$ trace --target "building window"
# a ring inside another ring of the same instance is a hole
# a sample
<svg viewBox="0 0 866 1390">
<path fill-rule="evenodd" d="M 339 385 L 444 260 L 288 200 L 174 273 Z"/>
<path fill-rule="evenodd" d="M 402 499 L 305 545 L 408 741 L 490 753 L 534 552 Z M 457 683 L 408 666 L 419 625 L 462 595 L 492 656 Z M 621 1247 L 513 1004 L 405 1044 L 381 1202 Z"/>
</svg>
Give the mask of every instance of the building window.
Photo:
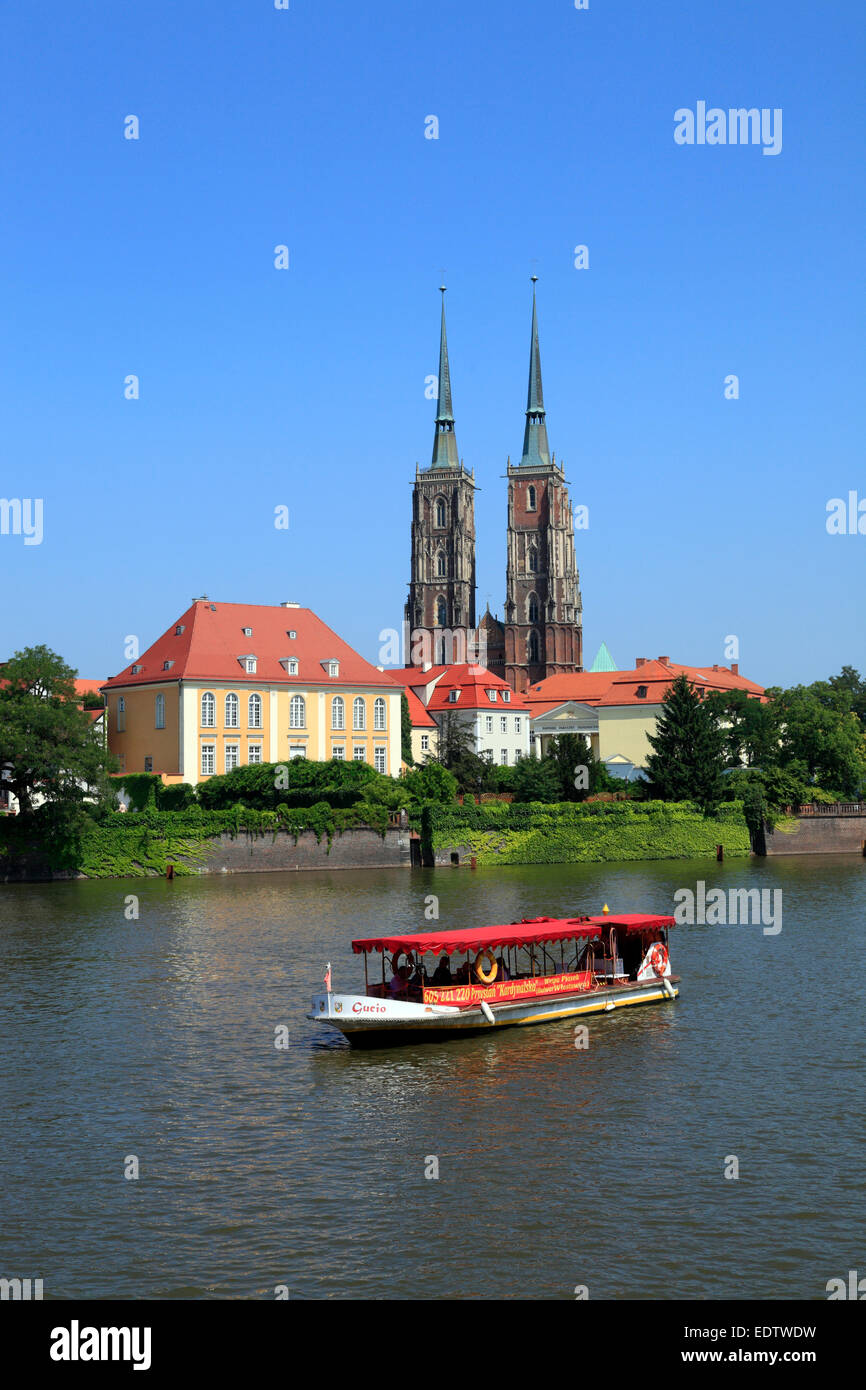
<svg viewBox="0 0 866 1390">
<path fill-rule="evenodd" d="M 185 626 L 181 624 L 178 624 L 175 629 L 175 635 L 182 635 L 185 630 Z"/>
<path fill-rule="evenodd" d="M 251 627 L 244 627 L 242 630 L 243 635 L 246 637 L 252 637 L 253 631 Z"/>
<path fill-rule="evenodd" d="M 435 503 L 436 521 L 436 527 L 440 529 L 446 527 L 446 501 L 442 498 L 437 498 Z"/>
<path fill-rule="evenodd" d="M 646 698 L 647 694 L 647 685 L 639 685 L 636 690 L 636 697 L 642 699 Z"/>
<path fill-rule="evenodd" d="M 358 730 L 362 730 L 366 729 L 366 708 L 364 700 L 358 696 L 353 703 L 353 729 Z"/>
<path fill-rule="evenodd" d="M 422 752 L 426 752 L 429 751 L 429 735 L 425 733 L 420 736 L 420 747 Z"/>
<path fill-rule="evenodd" d="M 386 727 L 386 704 L 385 699 L 380 697 L 375 700 L 374 707 L 374 730 L 384 731 Z"/>
<path fill-rule="evenodd" d="M 289 745 L 289 758 L 306 758 L 307 754 L 306 747 L 301 745 Z"/>
<path fill-rule="evenodd" d="M 262 702 L 261 697 L 258 693 L 250 695 L 248 702 L 248 727 L 253 728 L 262 728 Z"/>
<path fill-rule="evenodd" d="M 520 717 L 516 716 L 514 720 L 514 730 L 515 734 L 521 734 L 521 721 Z"/>
<path fill-rule="evenodd" d="M 501 697 L 504 703 L 510 703 L 510 690 L 501 690 Z"/>
<path fill-rule="evenodd" d="M 215 696 L 210 692 L 206 692 L 202 695 L 201 702 L 201 726 L 209 728 L 215 727 Z"/>
<path fill-rule="evenodd" d="M 494 689 L 488 689 L 487 694 L 488 698 L 491 703 L 495 703 L 497 698 L 497 691 Z"/>
<path fill-rule="evenodd" d="M 536 490 L 535 486 L 531 485 L 528 488 L 527 511 L 536 511 Z"/>
<path fill-rule="evenodd" d="M 447 625 L 447 606 L 444 598 L 440 597 L 437 602 L 437 611 L 436 624 L 443 627 Z"/>
<path fill-rule="evenodd" d="M 537 632 L 531 632 L 528 644 L 528 661 L 532 664 L 539 663 L 539 641 Z"/>
<path fill-rule="evenodd" d="M 507 733 L 507 717 L 502 715 L 500 723 L 501 731 L 503 733 Z"/>
<path fill-rule="evenodd" d="M 233 693 L 228 693 L 225 698 L 225 726 L 229 728 L 235 728 L 239 727 L 239 700 L 237 694 Z"/>
<path fill-rule="evenodd" d="M 493 716 L 488 714 L 485 718 L 485 729 L 487 733 L 492 733 L 493 729 Z"/>
<path fill-rule="evenodd" d="M 437 577 L 445 577 L 447 573 L 446 560 L 445 556 L 441 551 L 437 553 L 436 568 Z"/>
<path fill-rule="evenodd" d="M 224 752 L 225 764 L 225 772 L 227 773 L 239 766 L 239 744 L 226 744 Z"/>
<path fill-rule="evenodd" d="M 333 730 L 343 730 L 345 727 L 345 703 L 342 697 L 333 697 L 332 704 L 332 711 L 331 724 Z"/>
<path fill-rule="evenodd" d="M 358 761 L 366 761 L 366 751 L 364 746 L 360 745 L 353 746 L 353 760 Z"/>
<path fill-rule="evenodd" d="M 508 748 L 501 748 L 500 753 L 500 765 L 508 765 Z"/>
<path fill-rule="evenodd" d="M 158 693 L 155 698 L 155 729 L 165 729 L 165 697 L 164 693 Z"/>
<path fill-rule="evenodd" d="M 531 546 L 529 553 L 529 570 L 532 572 L 538 572 L 538 552 L 536 546 Z"/>
<path fill-rule="evenodd" d="M 451 689 L 448 694 L 448 703 L 457 703 L 459 696 L 460 692 L 457 690 Z"/>
<path fill-rule="evenodd" d="M 253 656 L 249 656 L 242 658 L 242 660 L 246 674 L 255 674 L 257 667 L 257 659 Z"/>
<path fill-rule="evenodd" d="M 284 664 L 287 672 L 290 676 L 294 676 L 298 674 L 298 658 L 288 658 L 281 664 Z"/>
<path fill-rule="evenodd" d="M 153 756 L 144 756 L 144 773 L 153 773 Z"/>
<path fill-rule="evenodd" d="M 215 744 L 201 744 L 201 776 L 212 776 L 215 772 Z"/>
<path fill-rule="evenodd" d="M 248 764 L 260 764 L 262 761 L 262 745 L 258 743 L 248 745 L 248 756 L 247 758 Z"/>
<path fill-rule="evenodd" d="M 292 695 L 290 702 L 290 728 L 302 728 L 306 727 L 305 716 L 305 702 L 304 697 L 297 695 Z"/>
<path fill-rule="evenodd" d="M 167 660 L 163 662 L 163 670 L 166 671 L 170 670 L 174 664 L 174 660 Z"/>
<path fill-rule="evenodd" d="M 290 640 L 295 640 L 297 637 L 297 632 L 294 630 L 289 630 L 287 634 Z"/>
<path fill-rule="evenodd" d="M 376 746 L 374 749 L 374 767 L 377 772 L 384 774 L 386 771 L 386 750 L 384 746 Z"/>
<path fill-rule="evenodd" d="M 117 712 L 117 732 L 124 732 L 126 728 L 126 716 L 125 697 L 118 697 Z"/>
<path fill-rule="evenodd" d="M 337 745 L 334 745 L 332 751 L 332 758 L 335 760 L 345 760 L 345 746 L 341 744 Z"/>
<path fill-rule="evenodd" d="M 528 608 L 528 621 L 531 623 L 537 623 L 539 619 L 539 606 L 537 596 L 533 594 L 529 597 Z"/>
<path fill-rule="evenodd" d="M 142 668 L 140 664 L 136 664 L 131 667 L 131 674 L 135 675 L 141 672 Z"/>
<path fill-rule="evenodd" d="M 326 672 L 329 677 L 334 678 L 339 677 L 339 662 L 336 660 L 327 660 L 321 663 Z"/>
</svg>

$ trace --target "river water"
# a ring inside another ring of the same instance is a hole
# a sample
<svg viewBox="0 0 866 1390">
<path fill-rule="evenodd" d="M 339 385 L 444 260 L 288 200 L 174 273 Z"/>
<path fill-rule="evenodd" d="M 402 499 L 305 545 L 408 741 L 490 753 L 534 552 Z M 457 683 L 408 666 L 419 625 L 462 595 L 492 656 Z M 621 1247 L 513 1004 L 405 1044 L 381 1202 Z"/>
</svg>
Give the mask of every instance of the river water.
<svg viewBox="0 0 866 1390">
<path fill-rule="evenodd" d="M 292 1298 L 573 1298 L 581 1285 L 591 1298 L 824 1298 L 827 1279 L 866 1269 L 863 1050 L 866 862 L 852 855 L 758 861 L 538 866 L 479 870 L 315 872 L 149 881 L 73 882 L 0 887 L 0 1018 L 2 1022 L 0 1276 L 44 1279 L 44 1297 L 272 1298 L 282 1285 Z M 424 928 L 427 895 L 437 895 L 440 928 L 600 910 L 671 912 L 675 889 L 709 887 L 781 889 L 783 930 L 772 936 L 759 925 L 683 926 L 672 933 L 672 965 L 683 981 L 677 1002 L 591 1019 L 587 1049 L 576 1049 L 573 1020 L 415 1048 L 359 1052 L 303 1017 L 330 959 L 337 990 L 363 981 L 363 960 L 350 952 L 351 937 Z M 275 1047 L 280 1027 L 288 1028 L 288 1047 Z"/>
</svg>

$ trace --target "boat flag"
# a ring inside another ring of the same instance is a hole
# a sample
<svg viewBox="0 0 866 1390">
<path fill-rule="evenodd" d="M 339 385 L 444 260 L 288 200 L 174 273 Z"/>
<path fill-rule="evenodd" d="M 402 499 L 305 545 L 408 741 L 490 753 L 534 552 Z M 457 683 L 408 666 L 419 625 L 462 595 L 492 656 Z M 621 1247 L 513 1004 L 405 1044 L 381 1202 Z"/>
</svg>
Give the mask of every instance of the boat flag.
<svg viewBox="0 0 866 1390">
<path fill-rule="evenodd" d="M 331 987 L 332 983 L 331 976 L 331 963 L 328 962 L 324 978 L 324 983 L 325 991 L 329 993 L 331 992 Z"/>
</svg>

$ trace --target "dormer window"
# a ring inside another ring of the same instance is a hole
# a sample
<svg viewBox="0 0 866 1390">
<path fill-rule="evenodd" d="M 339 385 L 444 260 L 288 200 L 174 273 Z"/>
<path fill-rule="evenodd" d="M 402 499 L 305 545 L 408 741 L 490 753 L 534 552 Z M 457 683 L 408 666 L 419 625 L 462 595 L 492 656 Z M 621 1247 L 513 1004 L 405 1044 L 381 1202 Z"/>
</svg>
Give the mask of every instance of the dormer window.
<svg viewBox="0 0 866 1390">
<path fill-rule="evenodd" d="M 636 697 L 644 700 L 647 696 L 647 685 L 639 685 L 636 690 Z"/>
<path fill-rule="evenodd" d="M 175 635 L 182 635 L 185 630 L 185 625 L 181 624 L 178 624 L 175 629 Z"/>
<path fill-rule="evenodd" d="M 257 659 L 255 655 L 250 654 L 238 657 L 239 663 L 244 671 L 248 674 L 255 674 L 257 666 Z"/>
<path fill-rule="evenodd" d="M 510 690 L 503 690 L 501 693 L 501 697 L 504 703 L 510 703 L 510 696 L 511 694 Z"/>
<path fill-rule="evenodd" d="M 495 703 L 497 698 L 497 691 L 494 689 L 488 689 L 487 694 L 488 698 L 491 703 Z"/>
<path fill-rule="evenodd" d="M 244 627 L 242 630 L 243 635 L 246 637 L 252 637 L 253 631 L 251 627 Z"/>
<path fill-rule="evenodd" d="M 290 640 L 295 640 L 297 637 L 297 632 L 294 630 L 289 630 L 287 634 Z"/>
<path fill-rule="evenodd" d="M 457 703 L 460 694 L 459 690 L 450 690 L 448 696 L 448 703 Z"/>
<path fill-rule="evenodd" d="M 163 664 L 163 670 L 166 671 L 171 669 L 174 664 L 174 660 L 166 660 Z"/>
<path fill-rule="evenodd" d="M 131 669 L 131 674 L 136 675 L 140 673 L 143 667 L 139 664 L 134 664 Z"/>
<path fill-rule="evenodd" d="M 339 661 L 334 659 L 328 659 L 320 662 L 328 677 L 334 678 L 339 676 Z"/>
<path fill-rule="evenodd" d="M 284 668 L 289 676 L 294 676 L 298 675 L 298 659 L 293 657 L 281 659 L 280 663 Z"/>
</svg>

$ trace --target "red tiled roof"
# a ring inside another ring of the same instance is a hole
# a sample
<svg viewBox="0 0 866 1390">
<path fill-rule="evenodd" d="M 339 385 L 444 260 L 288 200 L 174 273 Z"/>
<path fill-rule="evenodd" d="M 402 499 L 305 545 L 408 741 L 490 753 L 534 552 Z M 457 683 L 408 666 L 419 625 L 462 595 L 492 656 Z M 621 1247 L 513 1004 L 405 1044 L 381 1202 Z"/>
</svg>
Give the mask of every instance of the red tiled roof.
<svg viewBox="0 0 866 1390">
<path fill-rule="evenodd" d="M 387 667 L 385 673 L 393 680 L 394 684 L 403 689 L 407 697 L 411 724 L 413 728 L 436 728 L 436 722 L 428 713 L 423 703 L 412 688 L 407 686 L 405 678 L 406 672 L 402 671 L 398 672 Z"/>
<path fill-rule="evenodd" d="M 492 708 L 493 704 L 488 697 L 488 690 L 505 691 L 509 693 L 508 707 L 513 710 L 523 711 L 530 708 L 522 697 L 512 690 L 508 683 L 485 668 L 468 663 L 445 668 L 432 693 L 427 706 L 428 710 Z M 459 701 L 451 702 L 448 697 L 449 692 L 456 689 L 460 692 Z M 497 698 L 496 705 L 506 703 Z"/>
<path fill-rule="evenodd" d="M 197 600 L 133 663 L 98 688 L 102 690 L 184 679 L 209 680 L 266 684 L 308 685 L 320 682 L 335 686 L 392 687 L 392 678 L 368 663 L 308 608 L 225 603 Z M 320 663 L 330 658 L 339 660 L 339 677 L 329 677 Z M 298 674 L 290 677 L 280 661 L 291 656 L 298 657 Z M 255 655 L 257 662 L 255 675 L 247 674 L 238 658 Z M 243 636 L 244 627 L 252 628 L 252 637 Z M 288 639 L 288 630 L 297 631 L 296 639 Z M 141 668 L 132 675 L 132 665 Z M 164 670 L 166 660 L 174 664 Z"/>
<path fill-rule="evenodd" d="M 695 688 L 711 691 L 739 690 L 763 700 L 765 691 L 757 684 L 723 666 L 697 668 L 667 661 L 649 660 L 631 670 L 614 672 L 559 674 L 529 688 L 525 694 L 534 716 L 544 714 L 570 700 L 596 707 L 661 704 L 671 684 L 680 674 L 684 674 Z M 644 696 L 637 696 L 638 686 L 647 688 Z"/>
</svg>

